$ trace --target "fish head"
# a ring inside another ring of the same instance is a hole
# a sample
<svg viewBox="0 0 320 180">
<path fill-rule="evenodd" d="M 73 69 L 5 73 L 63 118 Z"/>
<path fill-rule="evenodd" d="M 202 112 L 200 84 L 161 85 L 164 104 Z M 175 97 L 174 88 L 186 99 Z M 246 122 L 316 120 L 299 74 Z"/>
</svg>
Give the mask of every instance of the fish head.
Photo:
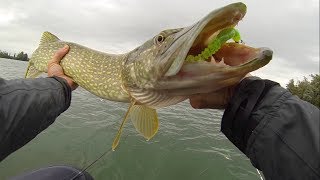
<svg viewBox="0 0 320 180">
<path fill-rule="evenodd" d="M 186 62 L 187 55 L 196 55 L 202 52 L 215 37 L 223 30 L 227 28 L 234 27 L 242 20 L 246 13 L 247 9 L 246 5 L 242 3 L 234 3 L 213 11 L 193 25 L 183 28 L 171 29 L 162 31 L 144 44 L 130 52 L 124 65 L 122 73 L 124 87 L 132 97 L 143 104 L 155 107 L 161 107 L 171 105 L 183 100 L 194 94 L 212 92 L 228 86 L 237 84 L 244 76 L 250 72 L 260 68 L 269 63 L 272 58 L 272 51 L 268 48 L 256 48 L 245 45 L 241 43 L 227 42 L 216 52 L 209 58 L 203 61 L 195 62 Z"/>
<path fill-rule="evenodd" d="M 124 67 L 122 72 L 123 80 L 126 86 L 137 86 L 141 88 L 152 88 L 155 82 L 161 78 L 167 70 L 163 69 L 172 64 L 166 60 L 162 59 L 164 58 L 163 54 L 171 47 L 174 42 L 176 38 L 176 33 L 179 33 L 184 28 L 180 28 L 176 29 L 170 29 L 162 31 L 146 42 L 140 46 L 136 48 L 130 52 L 125 62 Z"/>
</svg>

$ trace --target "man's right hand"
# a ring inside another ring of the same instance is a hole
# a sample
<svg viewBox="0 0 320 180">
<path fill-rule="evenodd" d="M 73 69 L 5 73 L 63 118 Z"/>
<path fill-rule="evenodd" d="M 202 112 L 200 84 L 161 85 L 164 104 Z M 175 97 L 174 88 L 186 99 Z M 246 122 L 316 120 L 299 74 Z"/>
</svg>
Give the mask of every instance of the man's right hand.
<svg viewBox="0 0 320 180">
<path fill-rule="evenodd" d="M 228 103 L 232 97 L 234 93 L 235 88 L 238 84 L 235 85 L 226 87 L 217 91 L 211 92 L 210 93 L 198 94 L 194 95 L 189 98 L 191 106 L 196 109 L 225 109 Z M 249 77 L 252 75 L 248 74 L 243 78 Z M 239 84 L 241 82 L 240 80 Z"/>
<path fill-rule="evenodd" d="M 197 94 L 190 97 L 190 103 L 193 108 L 198 109 L 224 109 L 233 95 L 235 86 L 230 86 L 214 92 L 207 93 L 201 94 Z"/>
</svg>

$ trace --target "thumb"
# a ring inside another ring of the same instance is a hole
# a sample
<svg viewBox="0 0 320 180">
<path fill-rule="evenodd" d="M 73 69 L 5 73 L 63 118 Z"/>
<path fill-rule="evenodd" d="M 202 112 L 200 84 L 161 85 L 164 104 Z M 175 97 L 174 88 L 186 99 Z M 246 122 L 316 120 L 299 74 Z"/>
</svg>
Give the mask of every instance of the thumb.
<svg viewBox="0 0 320 180">
<path fill-rule="evenodd" d="M 69 50 L 69 46 L 67 45 L 65 45 L 65 46 L 57 51 L 54 55 L 52 59 L 49 63 L 50 64 L 55 64 L 55 63 L 59 64 L 62 58 L 67 54 Z"/>
</svg>

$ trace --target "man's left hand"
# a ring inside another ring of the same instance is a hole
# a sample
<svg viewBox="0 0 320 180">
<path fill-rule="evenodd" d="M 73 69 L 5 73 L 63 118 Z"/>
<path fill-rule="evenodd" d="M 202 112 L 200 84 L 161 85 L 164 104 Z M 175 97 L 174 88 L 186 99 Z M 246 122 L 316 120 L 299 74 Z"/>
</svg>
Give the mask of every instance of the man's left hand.
<svg viewBox="0 0 320 180">
<path fill-rule="evenodd" d="M 60 64 L 60 62 L 64 56 L 68 53 L 69 49 L 69 47 L 70 46 L 66 45 L 64 47 L 60 49 L 55 53 L 53 57 L 48 63 L 48 77 L 56 76 L 62 78 L 66 80 L 68 84 L 71 88 L 73 90 L 75 90 L 78 86 L 74 81 L 73 79 L 65 75 L 63 70 Z"/>
</svg>

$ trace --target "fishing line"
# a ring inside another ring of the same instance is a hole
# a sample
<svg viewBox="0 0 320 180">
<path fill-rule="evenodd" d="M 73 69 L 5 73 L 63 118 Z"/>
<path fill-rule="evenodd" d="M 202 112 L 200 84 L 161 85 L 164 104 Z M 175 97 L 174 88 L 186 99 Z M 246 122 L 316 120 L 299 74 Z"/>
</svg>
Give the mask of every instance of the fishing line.
<svg viewBox="0 0 320 180">
<path fill-rule="evenodd" d="M 75 178 L 80 177 L 78 176 L 83 175 L 84 172 L 98 161 L 106 155 L 110 153 L 113 148 L 112 148 L 110 149 L 109 149 L 104 152 L 97 158 L 87 166 L 81 169 L 81 171 L 79 172 L 74 176 L 69 180 L 75 180 Z M 124 142 L 125 142 L 128 135 L 124 138 Z M 73 175 L 73 174 L 74 173 L 70 174 Z M 66 179 L 68 179 L 67 177 Z"/>
<path fill-rule="evenodd" d="M 75 175 L 74 176 L 71 175 L 75 174 L 73 173 L 69 176 L 68 177 L 63 179 L 64 180 L 68 180 L 66 179 L 73 180 L 74 180 L 78 177 L 82 175 L 83 175 L 84 172 L 93 165 L 101 159 L 106 155 L 107 155 L 111 152 L 112 148 L 109 149 L 104 152 L 97 158 L 88 165 L 81 169 L 82 170 Z M 128 135 L 124 138 L 124 142 L 125 142 L 127 137 L 128 137 Z M 70 179 L 68 178 L 71 176 L 72 176 Z"/>
<path fill-rule="evenodd" d="M 112 149 L 110 147 L 110 149 L 106 151 L 96 159 L 87 166 L 84 168 L 69 180 L 75 180 L 75 178 L 76 178 L 83 174 L 83 172 L 84 172 L 98 161 L 104 156 L 110 153 Z"/>
</svg>

